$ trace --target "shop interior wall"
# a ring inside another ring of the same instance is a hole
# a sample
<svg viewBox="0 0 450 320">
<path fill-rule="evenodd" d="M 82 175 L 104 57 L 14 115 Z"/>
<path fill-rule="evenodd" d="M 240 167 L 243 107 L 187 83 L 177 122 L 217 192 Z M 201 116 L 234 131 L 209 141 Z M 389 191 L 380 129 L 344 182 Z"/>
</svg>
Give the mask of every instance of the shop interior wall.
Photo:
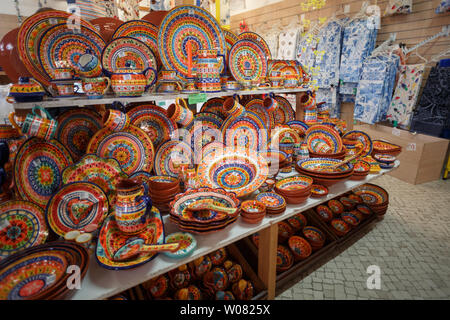
<svg viewBox="0 0 450 320">
<path fill-rule="evenodd" d="M 396 43 L 404 43 L 407 47 L 411 47 L 441 31 L 443 26 L 450 25 L 450 13 L 436 14 L 435 11 L 441 0 L 413 0 L 412 13 L 407 15 L 399 15 L 381 18 L 381 28 L 378 33 L 377 41 L 377 45 L 388 39 L 391 33 L 397 32 L 397 39 Z M 304 13 L 304 18 L 311 21 L 316 21 L 320 18 L 331 17 L 334 12 L 344 12 L 344 5 L 350 5 L 350 11 L 348 14 L 350 17 L 359 12 L 364 1 L 360 0 L 327 0 L 325 6 L 321 9 L 310 11 L 306 11 L 302 10 L 301 3 L 307 1 L 297 0 L 285 0 L 281 2 L 237 15 L 231 16 L 231 29 L 239 34 L 239 24 L 245 20 L 250 30 L 254 30 L 258 25 L 267 23 L 268 26 L 280 21 L 282 25 L 287 26 L 293 18 L 299 20 Z M 450 37 L 441 37 L 418 49 L 419 54 L 426 59 L 428 59 L 437 54 L 450 47 Z M 353 124 L 353 110 L 354 104 L 348 103 L 342 104 L 342 118 L 346 119 L 349 124 Z M 376 4 L 380 7 L 381 13 L 384 13 L 388 0 L 383 0 L 377 1 L 371 0 L 369 4 Z M 412 54 L 408 60 L 408 64 L 421 63 L 423 60 Z M 422 83 L 422 90 L 431 68 L 435 63 L 429 62 L 427 66 L 424 79 Z M 337 14 L 337 18 L 344 17 L 344 14 Z M 305 31 L 309 30 L 305 27 Z"/>
</svg>

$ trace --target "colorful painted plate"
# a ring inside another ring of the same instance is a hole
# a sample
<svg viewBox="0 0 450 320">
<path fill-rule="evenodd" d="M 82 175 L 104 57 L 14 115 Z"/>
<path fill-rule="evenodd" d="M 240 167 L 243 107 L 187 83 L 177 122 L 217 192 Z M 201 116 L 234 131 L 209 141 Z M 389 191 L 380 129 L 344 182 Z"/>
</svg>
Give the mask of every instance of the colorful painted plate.
<svg viewBox="0 0 450 320">
<path fill-rule="evenodd" d="M 256 114 L 250 111 L 246 111 L 241 117 L 233 117 L 231 116 L 226 119 L 222 125 L 221 129 L 222 135 L 222 140 L 227 147 L 231 147 L 235 146 L 241 148 L 249 150 L 258 151 L 266 148 L 268 140 L 268 131 L 262 119 Z"/>
<path fill-rule="evenodd" d="M 306 132 L 309 128 L 309 126 L 305 123 L 301 121 L 297 120 L 292 120 L 285 123 L 288 125 L 298 133 L 300 137 L 301 137 L 305 136 Z"/>
<path fill-rule="evenodd" d="M 102 129 L 95 134 L 90 141 L 87 148 L 87 153 L 94 153 L 103 158 L 112 158 L 118 161 L 123 171 L 129 175 L 138 171 L 144 171 L 151 172 L 153 165 L 153 161 L 155 153 L 151 139 L 143 130 L 133 125 L 129 125 L 127 128 L 119 132 L 112 132 L 107 128 Z"/>
<path fill-rule="evenodd" d="M 18 50 L 20 58 L 28 70 L 36 80 L 45 86 L 49 86 L 51 78 L 48 77 L 44 71 L 39 61 L 39 41 L 46 30 L 51 27 L 57 24 L 66 23 L 72 14 L 64 11 L 54 10 L 49 10 L 36 13 L 27 18 L 21 25 L 17 39 Z M 94 31 L 96 28 L 84 19 L 80 19 L 80 24 L 85 27 L 87 27 Z"/>
<path fill-rule="evenodd" d="M 263 104 L 264 103 L 262 99 L 252 99 L 246 103 L 245 108 L 246 111 L 251 111 L 255 113 L 262 119 L 266 126 L 266 128 L 271 129 L 275 124 L 275 120 L 272 112 L 267 111 Z"/>
<path fill-rule="evenodd" d="M 101 129 L 103 125 L 101 116 L 97 112 L 90 109 L 80 108 L 68 110 L 57 117 L 58 125 L 55 135 L 55 138 L 65 146 L 67 147 L 74 161 L 78 161 L 86 152 L 87 145 L 90 139 L 97 131 Z"/>
<path fill-rule="evenodd" d="M 222 31 L 224 35 L 226 43 L 227 54 L 227 58 L 228 56 L 232 46 L 239 40 L 239 37 L 233 32 L 229 30 L 222 28 Z"/>
<path fill-rule="evenodd" d="M 158 38 L 158 47 L 160 56 L 164 67 L 168 70 L 176 70 L 180 78 L 188 78 L 188 43 L 192 43 L 192 52 L 194 53 L 200 49 L 217 49 L 219 54 L 225 56 L 226 52 L 226 44 L 224 35 L 219 24 L 213 16 L 207 11 L 199 7 L 190 5 L 176 7 L 167 13 L 159 27 Z M 220 71 L 224 70 L 223 64 Z"/>
<path fill-rule="evenodd" d="M 281 195 L 271 192 L 263 192 L 265 193 L 260 193 L 256 196 L 256 200 L 261 202 L 265 204 L 267 208 L 273 209 L 277 209 L 286 206 L 286 201 Z"/>
<path fill-rule="evenodd" d="M 80 68 L 78 64 L 79 58 L 90 50 L 95 57 L 99 58 L 106 44 L 102 37 L 92 29 L 82 26 L 80 32 L 76 32 L 65 23 L 61 23 L 47 29 L 39 40 L 38 49 L 39 54 L 38 58 L 43 70 L 49 78 L 54 79 L 54 70 L 61 66 L 57 65 L 62 61 L 75 71 L 76 73 L 80 73 Z M 103 71 L 99 68 L 83 76 L 90 77 L 98 77 Z"/>
<path fill-rule="evenodd" d="M 111 257 L 111 253 L 114 253 L 128 241 L 138 238 L 142 238 L 147 245 L 164 243 L 164 225 L 157 207 L 152 207 L 148 220 L 148 224 L 145 230 L 136 235 L 130 236 L 122 233 L 118 227 L 113 214 L 108 216 L 105 220 L 100 231 L 96 251 L 96 257 L 99 264 L 106 269 L 119 270 L 134 268 L 148 262 L 157 256 L 157 253 L 142 253 L 132 260 L 122 261 L 114 261 Z"/>
<path fill-rule="evenodd" d="M 224 121 L 228 116 L 223 107 L 224 99 L 222 98 L 211 98 L 203 104 L 200 110 L 200 112 L 209 112 L 214 113 L 221 117 Z"/>
<path fill-rule="evenodd" d="M 221 133 L 220 129 L 222 125 L 223 121 L 221 117 L 213 113 L 207 112 L 200 112 L 195 115 L 193 121 L 185 128 L 188 132 L 188 134 L 186 142 L 191 145 L 191 147 L 195 154 L 201 151 L 203 147 L 209 143 L 216 141 L 220 141 L 221 137 Z"/>
<path fill-rule="evenodd" d="M 186 164 L 191 165 L 194 163 L 193 154 L 191 147 L 187 144 L 183 142 L 178 141 L 168 140 L 160 145 L 156 152 L 155 159 L 155 166 L 154 170 L 157 175 L 168 175 L 174 177 L 178 177 L 178 172 L 177 165 L 182 164 Z"/>
<path fill-rule="evenodd" d="M 244 39 L 236 42 L 231 49 L 229 55 L 228 64 L 232 76 L 239 82 L 258 80 L 262 77 L 265 77 L 267 73 L 267 58 L 263 48 L 257 43 L 251 40 Z"/>
<path fill-rule="evenodd" d="M 318 174 L 330 176 L 335 175 L 342 175 L 350 172 L 354 169 L 353 164 L 349 163 L 344 164 L 338 167 L 331 172 L 329 171 L 321 170 L 321 168 L 325 168 L 328 166 L 332 166 L 342 162 L 341 160 L 328 158 L 308 158 L 310 159 L 305 159 L 297 161 L 297 166 L 304 171 L 309 172 L 314 175 L 318 175 Z"/>
<path fill-rule="evenodd" d="M 320 205 L 315 208 L 316 213 L 326 222 L 331 221 L 329 220 L 333 219 L 333 212 L 328 206 L 324 205 Z"/>
<path fill-rule="evenodd" d="M 172 243 L 176 242 L 180 243 L 180 248 L 175 252 L 163 252 L 166 256 L 177 259 L 186 257 L 192 253 L 197 247 L 197 242 L 194 236 L 189 233 L 180 232 L 176 232 L 166 236 L 165 243 Z"/>
<path fill-rule="evenodd" d="M 266 59 L 268 60 L 272 58 L 272 55 L 269 47 L 265 40 L 259 35 L 258 34 L 253 32 L 247 31 L 248 32 L 243 32 L 239 34 L 238 39 L 241 40 L 245 39 L 247 40 L 251 40 L 257 43 L 263 48 L 265 55 Z"/>
<path fill-rule="evenodd" d="M 360 141 L 363 145 L 364 147 L 364 151 L 360 156 L 360 157 L 364 157 L 371 154 L 373 149 L 373 144 L 372 140 L 368 134 L 362 131 L 361 131 L 353 130 L 355 131 L 350 131 L 344 134 L 342 138 L 347 139 L 356 140 Z"/>
<path fill-rule="evenodd" d="M 174 140 L 178 139 L 177 124 L 167 116 L 167 111 L 159 106 L 153 105 L 143 105 L 134 108 L 127 112 L 130 119 L 130 123 L 146 132 L 152 141 L 155 149 L 163 142 L 172 138 Z"/>
<path fill-rule="evenodd" d="M 222 142 L 214 141 L 204 146 L 201 153 L 196 153 L 195 156 L 196 164 L 200 164 L 203 160 L 203 158 L 206 158 L 209 154 L 213 154 L 217 155 L 219 154 L 223 154 L 223 150 L 227 148 L 226 147 Z"/>
<path fill-rule="evenodd" d="M 44 208 L 51 196 L 59 187 L 62 181 L 62 174 L 63 169 L 72 164 L 72 159 L 68 150 L 60 143 L 56 140 L 47 141 L 32 137 L 25 142 L 19 147 L 14 164 L 14 177 L 17 190 L 20 196 L 24 199 L 35 203 Z"/>
<path fill-rule="evenodd" d="M 293 129 L 289 127 L 285 128 L 286 127 L 278 127 L 272 130 L 272 134 L 271 143 L 271 148 L 277 149 L 281 143 L 282 144 L 288 143 L 295 144 L 299 144 L 303 141 L 302 140 L 297 132 Z"/>
<path fill-rule="evenodd" d="M 8 256 L 26 248 L 44 243 L 48 235 L 48 228 L 45 219 L 45 213 L 43 209 L 34 203 L 26 201 L 11 200 L 0 204 L 0 260 Z"/>
<path fill-rule="evenodd" d="M 222 188 L 228 191 L 234 192 L 240 197 L 250 194 L 259 188 L 265 181 L 269 172 L 267 163 L 265 159 L 257 154 L 247 153 L 246 151 L 232 148 L 227 148 L 223 155 L 215 156 L 212 154 L 205 158 L 202 163 L 198 166 L 197 177 L 201 186 L 205 186 L 213 188 Z"/>
<path fill-rule="evenodd" d="M 382 188 L 378 186 L 371 184 L 365 184 L 365 185 L 358 187 L 353 190 L 354 194 L 359 195 L 363 200 L 365 204 L 372 205 L 377 205 L 387 203 L 389 200 L 389 196 L 387 192 Z"/>
<path fill-rule="evenodd" d="M 132 20 L 124 23 L 117 28 L 113 34 L 112 39 L 115 39 L 121 37 L 129 37 L 137 39 L 147 44 L 153 52 L 158 60 L 159 67 L 161 64 L 159 60 L 157 37 L 158 37 L 158 27 L 152 23 L 144 20 Z"/>
<path fill-rule="evenodd" d="M 328 126 L 318 125 L 314 125 L 309 128 L 306 132 L 306 141 L 310 152 L 319 153 L 337 153 L 341 151 L 343 147 L 343 142 L 338 132 Z"/>
<path fill-rule="evenodd" d="M 295 119 L 295 112 L 292 106 L 289 101 L 285 98 L 281 96 L 275 96 L 275 100 L 276 99 L 278 103 L 278 107 L 275 111 L 274 114 L 274 118 L 275 124 L 284 124 Z"/>
<path fill-rule="evenodd" d="M 125 68 L 128 63 L 135 69 L 145 71 L 149 66 L 158 71 L 156 56 L 147 44 L 139 40 L 129 37 L 121 37 L 113 40 L 105 47 L 101 55 L 103 69 L 110 73 L 114 73 L 120 68 Z"/>
<path fill-rule="evenodd" d="M 46 215 L 49 226 L 58 235 L 64 237 L 67 232 L 75 230 L 82 230 L 87 226 L 91 224 L 101 225 L 109 212 L 109 204 L 108 199 L 104 191 L 96 184 L 89 182 L 73 182 L 65 185 L 55 193 L 49 201 L 46 210 Z"/>
</svg>

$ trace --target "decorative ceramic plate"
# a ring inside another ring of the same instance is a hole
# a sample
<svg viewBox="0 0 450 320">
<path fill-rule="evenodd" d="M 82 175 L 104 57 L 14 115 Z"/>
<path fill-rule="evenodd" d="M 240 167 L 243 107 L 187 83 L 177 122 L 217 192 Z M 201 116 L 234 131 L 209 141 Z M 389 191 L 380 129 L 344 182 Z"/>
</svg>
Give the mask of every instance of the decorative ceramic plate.
<svg viewBox="0 0 450 320">
<path fill-rule="evenodd" d="M 223 107 L 224 99 L 222 98 L 211 98 L 203 104 L 200 110 L 200 112 L 207 112 L 214 113 L 221 117 L 224 121 L 228 116 Z"/>
<path fill-rule="evenodd" d="M 155 166 L 154 170 L 157 175 L 167 175 L 175 177 L 178 177 L 178 172 L 177 165 L 182 164 L 186 164 L 191 165 L 194 163 L 193 154 L 191 147 L 187 144 L 183 142 L 177 141 L 168 140 L 160 145 L 156 151 L 155 160 Z"/>
<path fill-rule="evenodd" d="M 193 121 L 185 128 L 188 132 L 188 134 L 186 142 L 191 145 L 191 147 L 195 154 L 201 151 L 203 147 L 209 143 L 216 141 L 220 141 L 221 137 L 221 133 L 220 129 L 222 125 L 223 121 L 221 117 L 213 113 L 207 112 L 200 112 L 195 115 Z"/>
<path fill-rule="evenodd" d="M 273 130 L 272 129 L 271 147 L 273 148 L 277 148 L 281 144 L 289 143 L 294 144 L 299 144 L 303 141 L 302 140 L 297 132 L 289 127 L 286 128 L 282 127 L 278 127 Z"/>
<path fill-rule="evenodd" d="M 14 163 L 14 177 L 17 190 L 20 196 L 24 199 L 35 203 L 44 208 L 51 196 L 59 187 L 62 181 L 61 173 L 63 169 L 72 164 L 72 159 L 68 150 L 60 143 L 56 140 L 45 141 L 38 138 L 33 137 L 24 142 L 19 148 Z"/>
<path fill-rule="evenodd" d="M 138 171 L 144 171 L 151 172 L 153 165 L 153 160 L 155 153 L 151 139 L 143 130 L 133 125 L 129 125 L 127 128 L 119 132 L 112 132 L 107 128 L 102 129 L 95 134 L 90 141 L 87 148 L 87 153 L 94 153 L 103 158 L 112 158 L 118 161 L 123 171 L 129 175 Z"/>
<path fill-rule="evenodd" d="M 101 225 L 104 219 L 107 215 L 109 211 L 109 204 L 108 199 L 104 191 L 96 184 L 89 182 L 73 182 L 65 185 L 55 193 L 49 201 L 46 210 L 46 215 L 48 223 L 52 230 L 58 235 L 63 237 L 67 232 L 75 230 L 82 230 L 87 226 L 91 224 Z"/>
<path fill-rule="evenodd" d="M 326 196 L 329 192 L 328 188 L 325 186 L 317 184 L 313 184 L 311 189 L 312 197 L 321 197 Z"/>
<path fill-rule="evenodd" d="M 30 16 L 21 24 L 18 36 L 17 37 L 18 50 L 20 58 L 28 70 L 36 80 L 45 86 L 50 86 L 50 79 L 44 72 L 39 61 L 39 41 L 45 31 L 49 28 L 57 24 L 66 23 L 71 14 L 64 11 L 54 10 L 50 10 L 37 13 Z M 90 23 L 83 19 L 80 19 L 80 24 L 94 31 L 96 29 Z"/>
<path fill-rule="evenodd" d="M 213 16 L 208 12 L 200 7 L 189 5 L 176 7 L 167 13 L 159 27 L 158 38 L 158 47 L 160 56 L 164 67 L 168 70 L 176 70 L 179 77 L 184 78 L 188 77 L 188 43 L 192 43 L 192 50 L 193 54 L 200 49 L 217 49 L 219 54 L 225 56 L 226 52 L 226 48 L 225 37 L 219 24 Z M 224 67 L 222 64 L 221 71 Z"/>
<path fill-rule="evenodd" d="M 113 40 L 105 47 L 101 56 L 103 69 L 110 73 L 114 73 L 120 68 L 125 68 L 128 63 L 135 69 L 143 71 L 149 67 L 158 70 L 156 57 L 150 47 L 145 43 L 139 40 L 129 37 L 121 37 Z"/>
<path fill-rule="evenodd" d="M 247 102 L 245 106 L 245 110 L 254 112 L 255 113 L 262 119 L 266 126 L 266 128 L 271 129 L 275 124 L 275 120 L 272 112 L 267 111 L 263 104 L 264 103 L 262 99 L 253 99 L 248 102 Z"/>
<path fill-rule="evenodd" d="M 228 148 L 235 146 L 241 148 L 256 151 L 262 150 L 267 146 L 268 136 L 268 131 L 262 119 L 256 114 L 250 111 L 246 111 L 241 117 L 228 117 L 224 122 L 221 128 L 222 134 L 222 140 Z"/>
<path fill-rule="evenodd" d="M 308 158 L 310 159 L 305 159 L 297 161 L 297 166 L 303 170 L 316 174 L 322 174 L 326 175 L 333 174 L 339 174 L 339 175 L 351 172 L 353 170 L 353 166 L 350 162 L 342 165 L 330 172 L 330 171 L 321 170 L 321 168 L 325 168 L 328 166 L 333 166 L 343 161 L 337 159 L 323 158 Z"/>
<path fill-rule="evenodd" d="M 113 34 L 112 39 L 115 39 L 121 37 L 129 37 L 137 39 L 147 44 L 153 52 L 158 60 L 158 45 L 157 41 L 158 33 L 158 27 L 152 23 L 144 20 L 132 20 L 124 23 L 117 28 Z M 160 65 L 159 61 L 157 65 Z"/>
<path fill-rule="evenodd" d="M 263 48 L 265 55 L 266 59 L 268 60 L 272 58 L 271 52 L 269 47 L 265 40 L 259 35 L 253 32 L 247 31 L 248 32 L 243 32 L 239 34 L 238 39 L 241 40 L 245 39 L 247 40 L 251 40 L 257 43 Z"/>
<path fill-rule="evenodd" d="M 371 154 L 371 153 L 373 149 L 373 145 L 372 140 L 368 134 L 362 131 L 358 131 L 354 130 L 355 131 L 350 131 L 344 134 L 342 138 L 347 139 L 356 140 L 360 141 L 363 145 L 364 147 L 364 151 L 360 156 L 360 157 L 364 157 Z"/>
<path fill-rule="evenodd" d="M 198 166 L 197 175 L 200 185 L 215 188 L 222 188 L 227 191 L 231 191 L 236 193 L 238 197 L 250 194 L 259 188 L 264 182 L 268 174 L 268 166 L 266 160 L 261 156 L 254 154 L 249 154 L 242 150 L 229 148 L 225 150 L 224 154 L 219 156 L 210 155 L 204 159 L 202 163 Z"/>
<path fill-rule="evenodd" d="M 96 251 L 96 257 L 99 264 L 105 268 L 115 270 L 120 270 L 133 268 L 148 262 L 157 256 L 157 253 L 142 253 L 132 260 L 122 261 L 115 261 L 111 258 L 114 253 L 128 241 L 138 238 L 142 238 L 145 242 L 146 245 L 157 244 L 164 244 L 164 225 L 157 207 L 152 207 L 148 222 L 146 229 L 138 234 L 132 236 L 122 233 L 118 227 L 113 214 L 108 216 L 105 220 L 100 231 Z"/>
<path fill-rule="evenodd" d="M 229 55 L 228 63 L 232 76 L 239 82 L 258 80 L 262 77 L 265 77 L 267 73 L 267 58 L 263 48 L 257 43 L 251 40 L 244 39 L 236 42 L 231 49 Z"/>
<path fill-rule="evenodd" d="M 127 112 L 130 119 L 130 123 L 141 129 L 148 134 L 153 143 L 154 148 L 156 148 L 163 142 L 172 138 L 175 140 L 178 138 L 177 124 L 167 116 L 167 111 L 159 106 L 151 105 L 143 105 L 134 108 Z"/>
<path fill-rule="evenodd" d="M 239 40 L 239 37 L 233 32 L 229 30 L 222 28 L 223 33 L 225 38 L 226 43 L 227 55 L 228 56 L 232 46 Z"/>
<path fill-rule="evenodd" d="M 328 201 L 327 206 L 332 210 L 335 215 L 338 215 L 344 212 L 345 210 L 345 208 L 343 204 L 339 201 L 335 199 L 331 199 L 333 200 Z"/>
<path fill-rule="evenodd" d="M 67 23 L 61 23 L 47 29 L 39 40 L 38 49 L 39 54 L 38 58 L 44 71 L 49 78 L 54 79 L 54 70 L 59 67 L 58 65 L 60 61 L 64 61 L 71 68 L 76 72 L 80 70 L 78 63 L 79 58 L 90 50 L 95 57 L 99 58 L 105 46 L 105 42 L 101 36 L 96 32 L 89 28 L 81 26 L 81 32 L 76 32 L 68 27 Z M 101 73 L 101 69 L 97 69 L 97 71 L 89 74 L 90 77 L 98 77 Z"/>
<path fill-rule="evenodd" d="M 326 238 L 323 232 L 318 228 L 311 226 L 307 226 L 303 228 L 303 233 L 308 242 L 315 244 L 323 243 L 324 242 Z"/>
<path fill-rule="evenodd" d="M 48 235 L 48 228 L 45 219 L 45 213 L 43 209 L 34 203 L 26 201 L 11 200 L 0 204 L 0 260 L 8 256 L 26 248 L 44 243 Z"/>
<path fill-rule="evenodd" d="M 86 148 L 90 139 L 97 131 L 101 129 L 103 125 L 101 116 L 97 112 L 90 109 L 80 108 L 75 108 L 77 109 L 68 110 L 57 117 L 58 125 L 57 130 L 54 137 L 65 146 L 69 151 L 74 161 L 78 161 L 86 152 Z"/>
<path fill-rule="evenodd" d="M 292 106 L 289 101 L 285 98 L 277 95 L 275 98 L 276 99 L 278 103 L 278 107 L 275 111 L 274 114 L 274 118 L 275 124 L 284 124 L 295 119 L 295 112 L 292 107 Z"/>
<path fill-rule="evenodd" d="M 301 121 L 297 120 L 292 120 L 285 123 L 288 125 L 298 133 L 301 137 L 304 136 L 305 136 L 306 132 L 309 128 L 309 126 L 305 123 Z"/>
<path fill-rule="evenodd" d="M 180 243 L 180 246 L 176 252 L 164 252 L 164 254 L 172 258 L 183 258 L 189 255 L 194 251 L 197 246 L 197 242 L 194 236 L 188 233 L 176 232 L 166 236 L 165 243 L 172 243 L 176 242 Z"/>
<path fill-rule="evenodd" d="M 286 205 L 286 201 L 285 200 L 281 195 L 271 192 L 263 192 L 265 193 L 260 193 L 256 196 L 256 200 L 261 202 L 265 204 L 267 208 L 277 209 Z"/>
<path fill-rule="evenodd" d="M 354 194 L 359 195 L 363 200 L 365 204 L 372 205 L 376 205 L 380 204 L 387 203 L 389 199 L 389 196 L 387 192 L 382 188 L 378 186 L 371 184 L 365 184 L 365 185 L 358 187 L 353 190 Z"/>
<path fill-rule="evenodd" d="M 195 154 L 196 165 L 202 162 L 203 158 L 205 158 L 211 153 L 216 155 L 221 154 L 223 154 L 223 150 L 227 148 L 226 147 L 222 142 L 214 141 L 215 142 L 211 142 L 203 147 L 202 152 L 200 153 Z"/>
<path fill-rule="evenodd" d="M 337 153 L 341 151 L 343 147 L 343 143 L 339 133 L 335 130 L 327 126 L 319 125 L 314 125 L 309 128 L 306 132 L 306 141 L 310 152 L 319 153 Z"/>
</svg>

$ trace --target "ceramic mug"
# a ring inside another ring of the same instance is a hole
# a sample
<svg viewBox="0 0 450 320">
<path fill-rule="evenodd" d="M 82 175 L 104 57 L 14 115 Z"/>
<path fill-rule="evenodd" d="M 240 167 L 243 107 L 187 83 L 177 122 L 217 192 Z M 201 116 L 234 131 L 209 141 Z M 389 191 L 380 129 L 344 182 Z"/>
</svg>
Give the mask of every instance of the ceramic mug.
<svg viewBox="0 0 450 320">
<path fill-rule="evenodd" d="M 68 80 L 73 79 L 74 75 L 74 73 L 73 69 L 69 68 L 61 67 L 63 68 L 55 68 L 54 71 L 54 80 Z"/>
<path fill-rule="evenodd" d="M 111 84 L 111 80 L 107 77 L 100 77 L 96 78 L 83 78 L 82 84 L 83 90 L 90 100 L 91 99 L 98 99 L 102 98 L 105 93 L 107 92 L 110 87 Z"/>
<path fill-rule="evenodd" d="M 12 125 L 24 135 L 34 136 L 40 138 L 48 140 L 52 139 L 56 131 L 58 124 L 56 120 L 52 118 L 48 111 L 41 107 L 37 106 L 32 108 L 32 113 L 28 113 L 21 127 L 16 123 L 14 116 L 14 112 L 9 114 L 9 119 Z M 40 115 L 36 112 L 40 111 Z"/>
<path fill-rule="evenodd" d="M 164 81 L 178 81 L 181 79 L 179 79 L 175 70 L 162 70 L 160 73 L 160 79 Z"/>
<path fill-rule="evenodd" d="M 283 85 L 283 77 L 269 77 L 269 79 L 271 87 L 276 88 L 282 87 Z"/>
<path fill-rule="evenodd" d="M 181 125 L 186 126 L 192 121 L 194 117 L 193 112 L 189 109 L 187 104 L 185 100 L 180 98 L 177 98 L 175 103 L 170 105 L 168 109 L 167 110 L 167 114 L 169 118 L 170 118 Z"/>
<path fill-rule="evenodd" d="M 236 95 L 228 98 L 224 101 L 223 106 L 226 112 L 230 115 L 234 117 L 238 117 L 242 115 L 245 111 L 245 108 L 239 102 Z"/>
<path fill-rule="evenodd" d="M 50 92 L 54 95 L 61 97 L 71 97 L 75 95 L 80 90 L 80 86 L 73 84 L 75 83 L 53 83 L 56 88 L 56 95 L 54 90 L 53 91 L 51 86 L 50 88 Z"/>
<path fill-rule="evenodd" d="M 111 130 L 116 132 L 121 131 L 127 128 L 130 123 L 130 121 L 129 116 L 125 113 L 121 111 L 117 110 L 110 109 L 105 112 L 105 113 L 103 117 L 103 127 Z"/>
<path fill-rule="evenodd" d="M 315 100 L 312 94 L 307 93 L 303 95 L 302 95 L 300 99 L 300 106 L 305 109 L 308 110 L 313 110 L 316 106 Z"/>
<path fill-rule="evenodd" d="M 270 93 L 269 97 L 268 97 L 264 99 L 263 104 L 267 111 L 271 112 L 275 111 L 278 107 L 278 103 L 273 93 Z"/>
<path fill-rule="evenodd" d="M 182 90 L 182 86 L 180 82 L 174 81 L 170 82 L 159 82 L 159 83 L 156 88 L 156 91 L 159 92 L 171 93 Z"/>
<path fill-rule="evenodd" d="M 184 86 L 183 91 L 188 92 L 197 91 L 197 88 L 195 83 L 195 79 L 191 78 L 188 78 L 184 84 Z"/>
</svg>

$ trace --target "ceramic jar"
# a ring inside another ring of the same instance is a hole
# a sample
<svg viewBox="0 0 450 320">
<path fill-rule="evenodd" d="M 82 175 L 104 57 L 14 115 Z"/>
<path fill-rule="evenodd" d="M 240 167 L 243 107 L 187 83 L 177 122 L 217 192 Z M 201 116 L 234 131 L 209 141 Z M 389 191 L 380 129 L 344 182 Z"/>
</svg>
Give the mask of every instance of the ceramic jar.
<svg viewBox="0 0 450 320">
<path fill-rule="evenodd" d="M 7 98 L 6 97 L 7 102 L 11 103 L 18 102 L 35 102 L 42 101 L 45 94 L 45 90 L 44 89 L 39 82 L 32 78 L 26 77 L 20 77 L 18 83 L 11 86 L 9 94 Z"/>
<path fill-rule="evenodd" d="M 111 86 L 116 95 L 120 97 L 136 97 L 140 96 L 150 88 L 156 81 L 157 75 L 155 69 L 150 67 L 144 70 L 134 69 L 127 63 L 126 68 L 119 68 L 116 72 L 112 74 L 111 79 Z"/>
<path fill-rule="evenodd" d="M 181 125 L 186 126 L 191 123 L 194 118 L 193 112 L 189 109 L 185 100 L 180 98 L 177 98 L 175 103 L 170 105 L 168 109 L 167 110 L 167 116 L 176 122 Z"/>
<path fill-rule="evenodd" d="M 123 233 L 130 234 L 136 234 L 142 231 L 147 225 L 147 216 L 152 206 L 151 199 L 147 196 L 144 195 L 144 190 L 143 185 L 136 180 L 128 179 L 121 179 L 117 185 L 117 196 L 115 214 L 115 219 L 119 228 Z"/>
<path fill-rule="evenodd" d="M 53 138 L 57 128 L 58 122 L 54 119 L 51 116 L 46 109 L 36 106 L 32 110 L 32 112 L 27 115 L 21 127 L 17 124 L 14 117 L 15 113 L 13 112 L 9 114 L 9 119 L 12 125 L 24 135 L 33 136 L 44 139 L 49 140 Z M 40 114 L 37 114 L 39 110 Z"/>
<path fill-rule="evenodd" d="M 198 50 L 197 55 L 194 59 L 194 71 L 196 75 L 196 85 L 199 90 L 205 92 L 217 92 L 221 91 L 221 82 L 220 71 L 221 63 L 217 57 L 221 57 L 223 60 L 223 64 L 225 63 L 225 59 L 223 55 L 219 54 L 217 50 L 213 49 L 206 50 Z"/>
<path fill-rule="evenodd" d="M 111 83 L 110 79 L 107 77 L 98 77 L 96 78 L 83 78 L 82 83 L 83 90 L 89 99 L 101 99 L 106 93 L 110 87 Z"/>
</svg>

